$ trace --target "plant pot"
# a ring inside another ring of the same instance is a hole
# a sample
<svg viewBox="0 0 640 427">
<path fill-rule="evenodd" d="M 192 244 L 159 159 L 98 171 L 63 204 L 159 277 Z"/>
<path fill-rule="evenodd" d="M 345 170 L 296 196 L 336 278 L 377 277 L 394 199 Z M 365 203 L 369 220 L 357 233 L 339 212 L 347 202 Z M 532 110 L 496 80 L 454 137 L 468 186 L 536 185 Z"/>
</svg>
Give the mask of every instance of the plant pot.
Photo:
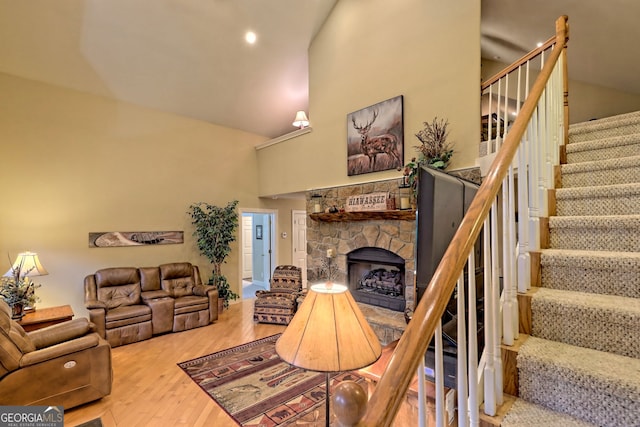
<svg viewBox="0 0 640 427">
<path fill-rule="evenodd" d="M 223 312 L 224 308 L 224 299 L 219 298 L 218 301 L 218 312 L 219 314 Z"/>
<path fill-rule="evenodd" d="M 19 303 L 15 303 L 11 308 L 12 308 L 12 319 L 17 320 L 21 320 L 24 315 L 23 305 Z"/>
</svg>

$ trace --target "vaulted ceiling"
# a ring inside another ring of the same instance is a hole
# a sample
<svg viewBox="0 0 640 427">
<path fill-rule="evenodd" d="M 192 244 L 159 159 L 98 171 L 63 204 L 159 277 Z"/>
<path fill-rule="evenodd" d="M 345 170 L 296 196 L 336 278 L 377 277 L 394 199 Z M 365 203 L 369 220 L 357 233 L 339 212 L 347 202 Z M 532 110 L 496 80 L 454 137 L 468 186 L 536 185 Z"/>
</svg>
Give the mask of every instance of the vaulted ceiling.
<svg viewBox="0 0 640 427">
<path fill-rule="evenodd" d="M 179 0 L 65 0 L 49 1 L 27 0 L 0 0 L 0 72 L 125 101 L 275 138 L 294 130 L 291 123 L 297 110 L 308 110 L 308 47 L 338 0 Z M 487 58 L 507 62 L 519 57 L 553 34 L 555 18 L 563 14 L 569 15 L 571 31 L 569 65 L 572 78 L 640 94 L 640 57 L 637 45 L 640 40 L 640 26 L 635 22 L 640 14 L 640 2 L 632 0 L 482 0 L 482 55 Z M 258 34 L 255 45 L 245 43 L 244 35 L 249 29 Z"/>
<path fill-rule="evenodd" d="M 538 0 L 534 1 L 518 0 L 481 0 L 482 11 L 481 34 L 482 57 L 507 63 L 511 63 L 536 47 L 536 43 L 545 41 L 554 34 L 554 22 L 560 15 L 567 15 L 569 19 L 570 36 L 568 52 L 568 66 L 571 79 L 604 86 L 635 94 L 640 94 L 640 30 L 637 20 L 640 15 L 640 2 L 633 0 Z"/>
</svg>

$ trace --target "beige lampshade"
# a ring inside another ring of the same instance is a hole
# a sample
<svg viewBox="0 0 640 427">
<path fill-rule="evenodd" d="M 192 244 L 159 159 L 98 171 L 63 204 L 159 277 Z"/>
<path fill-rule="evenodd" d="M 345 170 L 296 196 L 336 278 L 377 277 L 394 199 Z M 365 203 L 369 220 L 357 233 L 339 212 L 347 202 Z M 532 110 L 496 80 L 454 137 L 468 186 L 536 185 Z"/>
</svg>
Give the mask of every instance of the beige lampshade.
<svg viewBox="0 0 640 427">
<path fill-rule="evenodd" d="M 309 125 L 309 121 L 304 111 L 298 111 L 296 114 L 294 121 L 292 124 L 297 127 L 302 128 L 303 128 Z"/>
<path fill-rule="evenodd" d="M 9 277 L 14 276 L 15 272 L 18 272 L 20 277 L 32 277 L 45 275 L 49 274 L 40 262 L 37 253 L 29 252 L 22 252 L 24 253 L 19 253 L 12 267 L 4 276 Z"/>
<path fill-rule="evenodd" d="M 319 284 L 312 286 L 292 320 L 276 343 L 276 351 L 282 360 L 300 368 L 323 372 L 338 372 L 359 369 L 371 364 L 379 358 L 381 353 L 381 346 L 377 337 L 363 315 L 346 286 L 337 284 Z"/>
</svg>

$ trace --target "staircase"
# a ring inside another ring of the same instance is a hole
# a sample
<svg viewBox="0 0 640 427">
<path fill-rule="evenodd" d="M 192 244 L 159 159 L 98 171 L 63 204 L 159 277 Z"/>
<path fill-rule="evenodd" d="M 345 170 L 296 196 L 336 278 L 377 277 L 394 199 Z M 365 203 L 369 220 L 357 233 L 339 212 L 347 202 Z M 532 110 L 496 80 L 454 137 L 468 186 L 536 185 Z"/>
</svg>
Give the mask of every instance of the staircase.
<svg viewBox="0 0 640 427">
<path fill-rule="evenodd" d="M 570 126 L 569 143 L 566 147 L 566 164 L 561 165 L 561 185 L 555 191 L 555 204 L 549 219 L 548 249 L 541 249 L 539 287 L 532 288 L 520 308 L 531 309 L 524 316 L 524 329 L 517 357 L 517 388 L 518 398 L 502 421 L 502 426 L 640 426 L 640 112 L 636 112 Z"/>
</svg>

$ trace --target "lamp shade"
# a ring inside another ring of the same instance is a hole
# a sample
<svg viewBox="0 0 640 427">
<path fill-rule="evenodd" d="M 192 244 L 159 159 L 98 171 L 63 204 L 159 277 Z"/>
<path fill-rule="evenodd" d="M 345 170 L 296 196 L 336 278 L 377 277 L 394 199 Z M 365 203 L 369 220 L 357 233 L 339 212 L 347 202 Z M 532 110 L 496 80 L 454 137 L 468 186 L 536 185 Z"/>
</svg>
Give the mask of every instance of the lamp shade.
<svg viewBox="0 0 640 427">
<path fill-rule="evenodd" d="M 30 277 L 46 275 L 49 273 L 47 271 L 40 262 L 37 253 L 29 252 L 22 252 L 24 253 L 19 253 L 12 267 L 4 276 L 9 277 L 13 276 L 17 273 L 19 277 Z"/>
<path fill-rule="evenodd" d="M 297 127 L 302 128 L 303 128 L 309 125 L 309 121 L 304 111 L 298 111 L 296 114 L 294 121 L 292 124 Z"/>
<path fill-rule="evenodd" d="M 380 357 L 381 346 L 377 337 L 363 315 L 346 286 L 335 284 L 320 284 L 312 286 L 292 320 L 276 343 L 276 351 L 282 360 L 300 368 L 323 372 L 336 372 L 354 370 L 370 365 Z"/>
</svg>

